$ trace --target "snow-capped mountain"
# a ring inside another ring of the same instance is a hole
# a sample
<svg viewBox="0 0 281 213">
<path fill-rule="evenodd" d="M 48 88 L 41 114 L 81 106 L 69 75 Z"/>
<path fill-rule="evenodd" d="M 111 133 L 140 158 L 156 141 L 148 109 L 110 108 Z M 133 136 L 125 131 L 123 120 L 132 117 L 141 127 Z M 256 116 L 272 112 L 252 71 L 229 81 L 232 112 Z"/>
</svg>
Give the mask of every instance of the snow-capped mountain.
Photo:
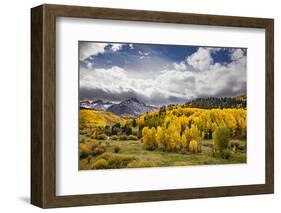
<svg viewBox="0 0 281 213">
<path fill-rule="evenodd" d="M 109 107 L 108 107 L 107 111 L 108 111 L 120 116 L 120 115 L 131 116 L 136 117 L 149 112 L 153 111 L 157 109 L 157 107 L 147 105 L 144 103 L 135 98 L 131 98 L 123 101 L 118 104 L 114 104 Z"/>
<path fill-rule="evenodd" d="M 80 107 L 83 108 L 90 109 L 101 110 L 105 111 L 114 103 L 109 102 L 105 102 L 101 100 L 82 100 L 84 101 L 80 101 Z"/>
</svg>

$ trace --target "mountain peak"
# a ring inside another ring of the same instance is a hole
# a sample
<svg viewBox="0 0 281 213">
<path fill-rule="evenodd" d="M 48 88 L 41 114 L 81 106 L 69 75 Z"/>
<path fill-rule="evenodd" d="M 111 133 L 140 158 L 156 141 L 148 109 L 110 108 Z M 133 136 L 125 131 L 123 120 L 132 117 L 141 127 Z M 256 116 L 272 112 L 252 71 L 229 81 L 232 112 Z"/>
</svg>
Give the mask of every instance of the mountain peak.
<svg viewBox="0 0 281 213">
<path fill-rule="evenodd" d="M 107 109 L 107 111 L 111 112 L 117 115 L 130 115 L 134 117 L 136 117 L 138 116 L 146 113 L 155 110 L 155 107 L 150 106 L 138 100 L 137 98 L 133 97 L 131 98 L 129 98 L 123 101 L 118 104 L 114 104 Z"/>
<path fill-rule="evenodd" d="M 132 98 L 129 98 L 121 102 L 122 103 L 134 102 L 142 104 L 145 104 L 143 103 L 136 98 L 134 97 L 130 97 Z"/>
</svg>

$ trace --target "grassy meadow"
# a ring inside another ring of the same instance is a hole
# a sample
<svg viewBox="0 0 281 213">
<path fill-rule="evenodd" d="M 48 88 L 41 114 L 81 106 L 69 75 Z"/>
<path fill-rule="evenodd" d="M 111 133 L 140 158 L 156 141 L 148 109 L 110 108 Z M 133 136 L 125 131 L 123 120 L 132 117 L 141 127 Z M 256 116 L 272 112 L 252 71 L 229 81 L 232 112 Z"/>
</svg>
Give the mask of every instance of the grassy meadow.
<svg viewBox="0 0 281 213">
<path fill-rule="evenodd" d="M 228 159 L 224 159 L 219 156 L 213 156 L 212 149 L 212 140 L 204 140 L 202 144 L 202 152 L 197 154 L 177 153 L 164 152 L 160 150 L 149 151 L 144 149 L 142 144 L 140 140 L 134 141 L 117 141 L 109 139 L 107 140 L 98 140 L 94 142 L 88 141 L 90 146 L 96 142 L 100 144 L 107 149 L 103 154 L 88 158 L 82 158 L 80 161 L 80 170 L 86 170 L 95 169 L 96 162 L 99 162 L 100 159 L 105 159 L 106 161 L 114 159 L 123 160 L 123 163 L 118 164 L 114 164 L 110 169 L 119 168 L 132 168 L 155 167 L 181 166 L 200 165 L 227 164 L 246 163 L 246 155 L 245 151 L 241 150 L 234 154 Z M 115 147 L 122 147 L 118 153 L 115 153 Z M 238 141 L 243 146 L 245 145 L 245 141 Z"/>
</svg>

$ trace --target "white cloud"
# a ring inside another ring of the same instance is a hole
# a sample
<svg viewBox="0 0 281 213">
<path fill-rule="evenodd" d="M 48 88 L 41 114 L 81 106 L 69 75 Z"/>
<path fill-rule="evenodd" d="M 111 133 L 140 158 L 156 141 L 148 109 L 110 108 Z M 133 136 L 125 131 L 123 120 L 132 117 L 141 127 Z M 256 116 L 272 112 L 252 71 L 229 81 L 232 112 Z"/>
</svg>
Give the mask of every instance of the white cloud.
<svg viewBox="0 0 281 213">
<path fill-rule="evenodd" d="M 101 54 L 105 52 L 105 47 L 109 44 L 105 43 L 96 43 L 86 42 L 83 42 L 79 43 L 79 50 L 80 60 L 84 60 L 93 55 L 96 55 Z"/>
<path fill-rule="evenodd" d="M 113 52 L 117 52 L 117 51 L 121 50 L 124 45 L 122 44 L 113 43 L 112 45 L 111 43 L 111 48 L 110 48 Z"/>
<path fill-rule="evenodd" d="M 139 54 L 143 56 L 147 56 L 151 54 L 148 52 L 138 51 Z"/>
<path fill-rule="evenodd" d="M 244 53 L 242 49 L 235 49 L 232 51 L 231 58 L 233 60 L 237 60 L 243 57 Z"/>
<path fill-rule="evenodd" d="M 186 64 L 184 62 L 176 63 L 177 62 L 173 63 L 174 68 L 177 70 L 186 70 L 187 68 Z"/>
<path fill-rule="evenodd" d="M 105 48 L 108 47 L 112 52 L 116 52 L 121 50 L 124 45 L 123 44 L 107 43 L 102 43 L 86 42 L 82 42 L 79 44 L 79 48 L 80 60 L 84 60 L 91 56 L 94 56 L 105 53 Z"/>
<path fill-rule="evenodd" d="M 135 49 L 134 48 L 133 44 L 129 44 L 129 48 L 131 49 Z"/>
<path fill-rule="evenodd" d="M 210 53 L 213 51 L 218 51 L 218 48 L 200 48 L 185 60 L 179 63 L 173 63 L 173 68 L 167 68 L 171 66 L 168 66 L 161 71 L 145 70 L 141 72 L 136 70 L 126 70 L 116 66 L 109 69 L 94 69 L 93 67 L 85 68 L 81 68 L 80 73 L 80 89 L 90 91 L 92 95 L 98 94 L 102 91 L 111 96 L 123 98 L 128 94 L 133 94 L 143 99 L 146 103 L 153 104 L 165 104 L 177 102 L 183 102 L 192 97 L 215 96 L 229 96 L 238 95 L 246 92 L 246 68 L 247 58 L 244 54 L 243 50 L 239 49 L 235 49 L 231 54 L 232 62 L 227 64 L 214 63 Z M 140 60 L 145 57 L 144 53 L 140 51 Z"/>
<path fill-rule="evenodd" d="M 211 56 L 211 50 L 209 49 L 200 47 L 197 51 L 197 52 L 194 53 L 186 59 L 187 63 L 193 67 L 197 70 L 201 71 L 205 71 L 208 70 L 208 69 L 213 62 L 213 60 Z"/>
<path fill-rule="evenodd" d="M 210 51 L 211 53 L 215 53 L 221 50 L 223 48 L 213 47 L 215 48 L 211 47 L 206 47 L 208 48 L 204 48 Z"/>
</svg>

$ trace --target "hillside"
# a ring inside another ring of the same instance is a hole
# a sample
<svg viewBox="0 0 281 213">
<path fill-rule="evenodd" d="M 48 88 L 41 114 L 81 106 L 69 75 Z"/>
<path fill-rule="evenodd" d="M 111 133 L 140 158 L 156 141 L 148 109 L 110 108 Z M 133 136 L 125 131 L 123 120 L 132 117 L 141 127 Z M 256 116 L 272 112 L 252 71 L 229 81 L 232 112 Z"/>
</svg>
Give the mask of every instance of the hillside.
<svg viewBox="0 0 281 213">
<path fill-rule="evenodd" d="M 125 121 L 125 120 L 114 114 L 109 112 L 99 111 L 87 109 L 80 109 L 80 125 L 88 127 L 101 127 L 110 126 L 116 123 L 121 123 L 122 125 Z"/>
<path fill-rule="evenodd" d="M 217 97 L 199 98 L 186 102 L 185 105 L 191 107 L 207 109 L 218 108 L 246 108 L 247 104 L 247 99 L 246 95 L 240 95 L 242 96 L 230 97 L 223 97 L 219 98 Z"/>
</svg>

